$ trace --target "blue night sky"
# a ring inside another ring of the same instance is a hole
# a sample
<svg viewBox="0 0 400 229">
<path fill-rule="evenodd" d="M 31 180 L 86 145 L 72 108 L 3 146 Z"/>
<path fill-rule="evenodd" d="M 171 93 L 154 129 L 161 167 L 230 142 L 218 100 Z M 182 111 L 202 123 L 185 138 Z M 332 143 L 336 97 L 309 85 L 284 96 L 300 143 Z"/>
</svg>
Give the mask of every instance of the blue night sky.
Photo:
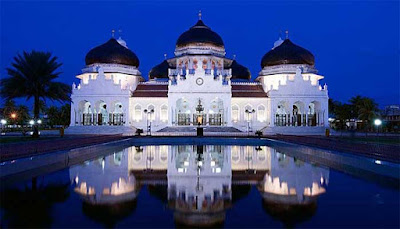
<svg viewBox="0 0 400 229">
<path fill-rule="evenodd" d="M 60 81 L 71 84 L 84 65 L 85 55 L 90 49 L 107 41 L 111 36 L 111 29 L 122 29 L 122 37 L 138 56 L 141 62 L 139 69 L 146 78 L 150 69 L 163 60 L 163 54 L 167 53 L 168 57 L 172 57 L 176 41 L 180 34 L 196 23 L 198 10 L 202 10 L 204 22 L 222 37 L 229 57 L 235 54 L 237 61 L 250 69 L 253 79 L 259 74 L 261 57 L 272 48 L 273 42 L 279 37 L 279 31 L 289 30 L 289 38 L 295 43 L 311 51 L 315 55 L 317 70 L 326 77 L 322 82 L 328 84 L 330 97 L 343 102 L 358 94 L 374 98 L 381 106 L 399 103 L 399 80 L 399 1 L 393 1 L 310 1 L 306 2 L 294 1 L 265 2 L 257 1 L 204 1 L 196 1 L 114 2 L 100 1 L 40 1 L 1 1 L 1 48 L 0 73 L 2 78 L 6 76 L 5 68 L 9 66 L 14 56 L 24 50 L 40 50 L 49 51 L 58 56 L 63 65 Z"/>
</svg>

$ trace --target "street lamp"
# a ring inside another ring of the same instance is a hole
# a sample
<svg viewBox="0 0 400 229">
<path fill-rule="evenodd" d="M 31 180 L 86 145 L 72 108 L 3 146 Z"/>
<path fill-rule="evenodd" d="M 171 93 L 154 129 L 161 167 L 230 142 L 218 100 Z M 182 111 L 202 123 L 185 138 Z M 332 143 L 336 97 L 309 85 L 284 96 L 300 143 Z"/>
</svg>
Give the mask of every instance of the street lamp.
<svg viewBox="0 0 400 229">
<path fill-rule="evenodd" d="M 5 119 L 1 119 L 2 129 L 2 134 L 5 134 L 5 126 L 7 122 Z"/>
<path fill-rule="evenodd" d="M 40 120 L 38 120 L 37 123 L 40 124 L 43 122 Z"/>
<path fill-rule="evenodd" d="M 249 110 L 251 109 L 246 109 L 245 111 L 247 114 L 247 123 L 248 121 L 247 130 L 249 136 L 250 126 L 250 118 L 249 118 L 251 114 L 252 114 L 256 111 L 253 109 Z"/>
<path fill-rule="evenodd" d="M 34 123 L 34 120 L 30 120 L 29 123 L 30 125 L 34 125 L 35 121 Z"/>
<path fill-rule="evenodd" d="M 147 135 L 151 135 L 151 114 L 154 113 L 154 109 L 148 110 L 149 109 L 144 109 L 144 113 L 146 114 L 146 121 L 147 131 Z M 150 117 L 150 124 L 149 121 L 149 115 Z"/>
<path fill-rule="evenodd" d="M 379 127 L 382 123 L 383 122 L 379 119 L 375 119 L 374 122 L 374 124 L 377 128 L 377 137 L 379 132 Z"/>
</svg>

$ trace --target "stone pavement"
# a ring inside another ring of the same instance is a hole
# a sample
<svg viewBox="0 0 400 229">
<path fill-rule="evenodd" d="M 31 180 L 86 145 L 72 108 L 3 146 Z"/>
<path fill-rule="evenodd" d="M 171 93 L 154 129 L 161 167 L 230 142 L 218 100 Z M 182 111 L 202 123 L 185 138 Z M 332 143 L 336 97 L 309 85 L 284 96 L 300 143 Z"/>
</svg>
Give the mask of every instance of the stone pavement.
<svg viewBox="0 0 400 229">
<path fill-rule="evenodd" d="M 90 135 L 92 136 L 84 135 L 75 135 L 77 136 L 54 137 L 48 139 L 36 140 L 23 142 L 0 144 L 0 161 L 2 162 L 19 158 L 31 156 L 46 153 L 57 151 L 65 150 L 92 145 L 113 141 L 125 138 L 121 135 Z"/>
<path fill-rule="evenodd" d="M 279 140 L 292 143 L 300 144 L 308 146 L 317 147 L 330 150 L 352 153 L 359 155 L 373 158 L 377 160 L 382 160 L 400 163 L 400 144 L 387 144 L 377 143 L 355 142 L 329 137 L 315 136 L 306 136 L 284 135 L 276 135 L 274 136 L 268 136 L 268 138 Z"/>
</svg>

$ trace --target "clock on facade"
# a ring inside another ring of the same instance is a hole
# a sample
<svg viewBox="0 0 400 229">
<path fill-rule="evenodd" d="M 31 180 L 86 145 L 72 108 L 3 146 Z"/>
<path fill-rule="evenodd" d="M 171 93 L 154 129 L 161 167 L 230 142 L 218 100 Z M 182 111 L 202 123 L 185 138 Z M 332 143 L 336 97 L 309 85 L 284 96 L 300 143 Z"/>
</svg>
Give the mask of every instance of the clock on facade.
<svg viewBox="0 0 400 229">
<path fill-rule="evenodd" d="M 202 85 L 204 81 L 203 80 L 202 78 L 198 78 L 197 77 L 196 82 L 198 85 Z"/>
</svg>

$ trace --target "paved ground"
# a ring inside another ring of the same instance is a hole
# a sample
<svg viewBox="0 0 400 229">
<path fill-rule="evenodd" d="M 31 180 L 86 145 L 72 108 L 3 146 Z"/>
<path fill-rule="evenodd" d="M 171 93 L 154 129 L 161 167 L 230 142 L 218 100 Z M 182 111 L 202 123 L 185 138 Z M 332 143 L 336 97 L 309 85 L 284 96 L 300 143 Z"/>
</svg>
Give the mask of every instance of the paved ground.
<svg viewBox="0 0 400 229">
<path fill-rule="evenodd" d="M 293 143 L 301 144 L 303 145 L 317 147 L 325 149 L 345 152 L 352 153 L 373 158 L 379 160 L 385 160 L 397 163 L 400 163 L 400 138 L 399 140 L 399 144 L 388 144 L 365 142 L 358 142 L 350 141 L 347 139 L 343 139 L 331 137 L 313 136 L 305 136 L 283 135 L 276 135 L 274 136 L 268 136 L 268 138 L 280 140 Z"/>
<path fill-rule="evenodd" d="M 1 162 L 29 156 L 51 152 L 56 151 L 65 150 L 97 144 L 121 139 L 126 138 L 121 135 L 101 135 L 95 136 L 81 135 L 71 136 L 66 136 L 62 138 L 53 136 L 45 139 L 23 142 L 9 143 L 0 145 L 0 160 Z"/>
<path fill-rule="evenodd" d="M 209 126 L 205 126 L 207 127 L 202 127 L 204 128 L 204 132 L 222 132 L 220 133 L 227 132 L 243 132 L 233 127 L 225 127 Z M 198 127 L 193 126 L 191 127 L 166 127 L 156 132 L 196 132 L 196 128 Z"/>
</svg>

